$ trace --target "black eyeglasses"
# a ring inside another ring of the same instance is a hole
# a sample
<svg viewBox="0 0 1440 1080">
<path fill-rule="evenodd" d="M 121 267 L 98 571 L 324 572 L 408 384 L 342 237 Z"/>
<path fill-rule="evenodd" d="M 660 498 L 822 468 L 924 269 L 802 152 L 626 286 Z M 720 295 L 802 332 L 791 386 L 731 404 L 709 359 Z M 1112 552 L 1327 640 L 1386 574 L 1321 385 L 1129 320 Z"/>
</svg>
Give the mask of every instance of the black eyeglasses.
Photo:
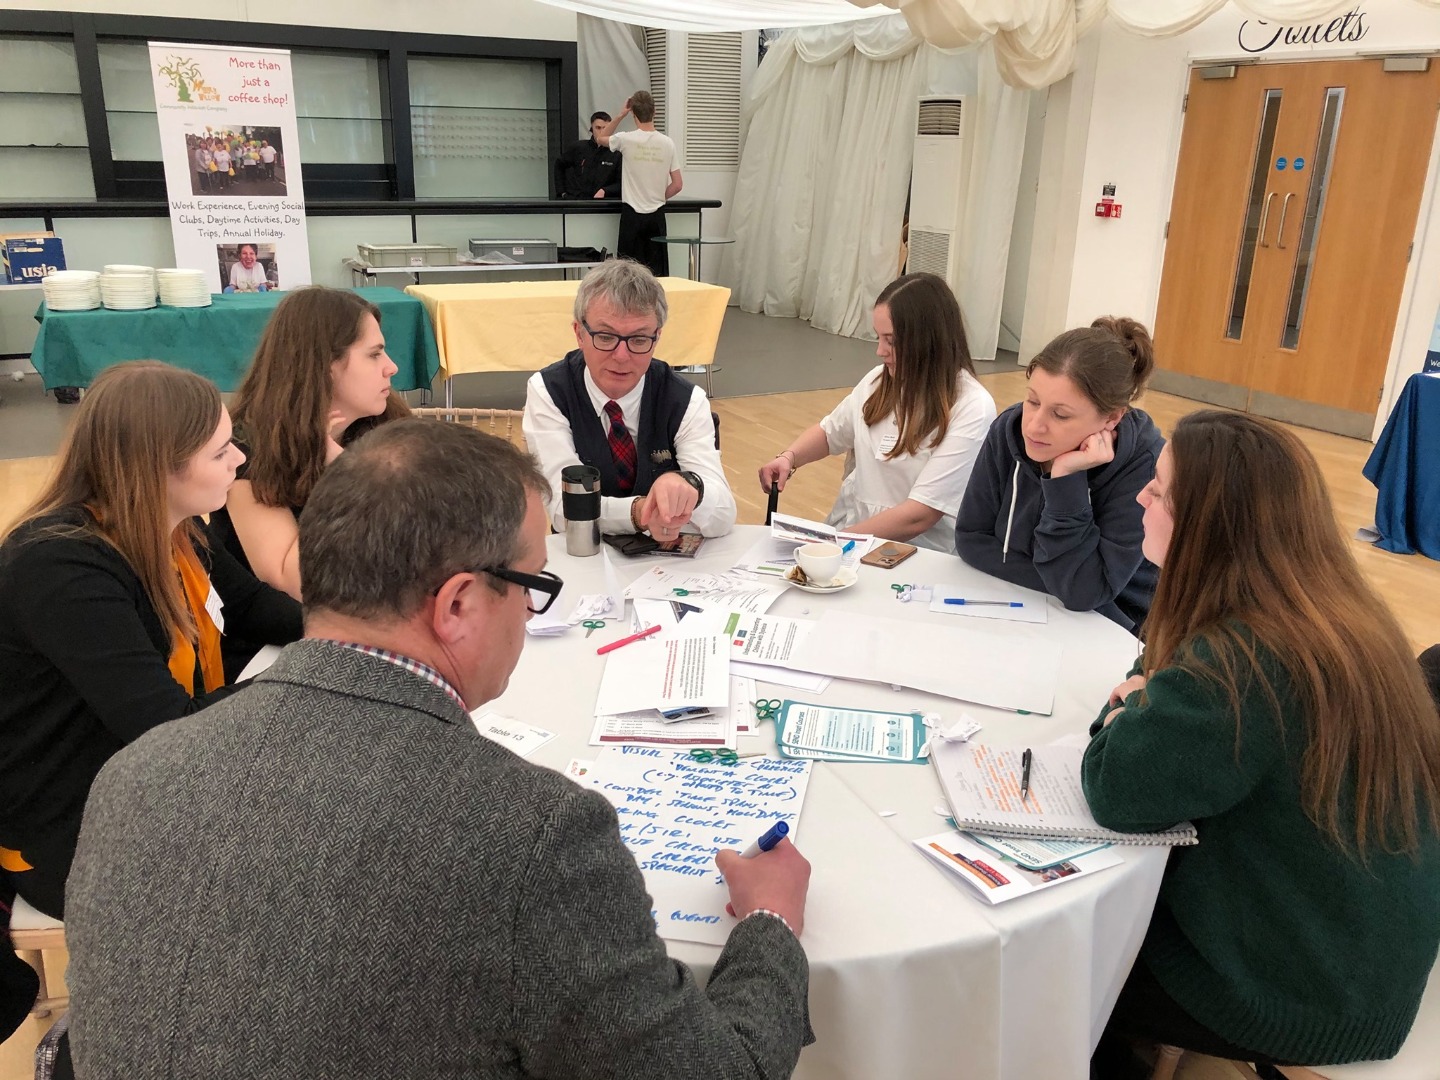
<svg viewBox="0 0 1440 1080">
<path fill-rule="evenodd" d="M 552 572 L 542 571 L 537 574 L 525 573 L 502 567 L 496 568 L 483 568 L 478 571 L 511 583 L 519 585 L 527 590 L 527 608 L 533 614 L 543 614 L 552 606 L 563 587 L 562 579 Z"/>
<path fill-rule="evenodd" d="M 645 334 L 619 335 L 612 332 L 592 330 L 582 318 L 581 325 L 590 336 L 596 348 L 605 352 L 614 352 L 623 341 L 630 352 L 637 355 L 647 354 L 653 350 L 657 340 L 657 335 Z"/>
</svg>

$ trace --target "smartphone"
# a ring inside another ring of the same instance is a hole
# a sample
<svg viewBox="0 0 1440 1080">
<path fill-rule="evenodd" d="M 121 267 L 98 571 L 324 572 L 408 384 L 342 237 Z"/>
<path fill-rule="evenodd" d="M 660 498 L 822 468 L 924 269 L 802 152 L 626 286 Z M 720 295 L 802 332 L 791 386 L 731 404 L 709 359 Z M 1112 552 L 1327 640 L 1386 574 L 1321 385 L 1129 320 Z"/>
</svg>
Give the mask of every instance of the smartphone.
<svg viewBox="0 0 1440 1080">
<path fill-rule="evenodd" d="M 916 546 L 900 542 L 887 541 L 871 551 L 860 560 L 861 564 L 887 569 L 893 569 L 912 555 L 918 550 Z"/>
</svg>

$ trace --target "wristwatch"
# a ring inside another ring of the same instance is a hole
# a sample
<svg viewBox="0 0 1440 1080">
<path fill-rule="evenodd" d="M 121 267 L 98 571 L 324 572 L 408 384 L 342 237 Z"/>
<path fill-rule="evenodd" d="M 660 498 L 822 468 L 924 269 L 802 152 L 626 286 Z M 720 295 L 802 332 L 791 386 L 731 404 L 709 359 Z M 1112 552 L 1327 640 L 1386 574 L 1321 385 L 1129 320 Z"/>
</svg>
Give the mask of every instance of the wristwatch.
<svg viewBox="0 0 1440 1080">
<path fill-rule="evenodd" d="M 694 487 L 697 493 L 697 506 L 703 501 L 705 490 L 703 479 L 696 473 L 692 471 L 680 471 L 678 475 L 693 487 Z"/>
</svg>

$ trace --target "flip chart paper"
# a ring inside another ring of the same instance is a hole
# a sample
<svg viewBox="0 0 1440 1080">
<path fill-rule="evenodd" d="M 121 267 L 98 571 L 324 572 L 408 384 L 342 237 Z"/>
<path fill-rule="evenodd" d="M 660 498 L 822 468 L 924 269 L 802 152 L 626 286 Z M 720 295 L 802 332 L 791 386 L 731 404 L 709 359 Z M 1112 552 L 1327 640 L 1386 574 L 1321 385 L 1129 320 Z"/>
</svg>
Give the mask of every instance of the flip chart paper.
<svg viewBox="0 0 1440 1080">
<path fill-rule="evenodd" d="M 663 938 L 723 945 L 737 921 L 724 912 L 729 893 L 713 862 L 716 852 L 724 848 L 744 849 L 779 820 L 786 820 L 794 841 L 810 774 L 810 762 L 765 758 L 743 760 L 733 766 L 698 763 L 685 754 L 651 747 L 626 747 L 602 749 L 584 777 L 616 807 L 622 839 L 637 860 L 653 902 L 658 931 Z"/>
<path fill-rule="evenodd" d="M 785 666 L 837 677 L 894 684 L 1004 709 L 1049 715 L 1053 708 L 1061 651 L 1058 645 L 1032 641 L 1021 643 L 984 631 L 827 610 Z"/>
</svg>

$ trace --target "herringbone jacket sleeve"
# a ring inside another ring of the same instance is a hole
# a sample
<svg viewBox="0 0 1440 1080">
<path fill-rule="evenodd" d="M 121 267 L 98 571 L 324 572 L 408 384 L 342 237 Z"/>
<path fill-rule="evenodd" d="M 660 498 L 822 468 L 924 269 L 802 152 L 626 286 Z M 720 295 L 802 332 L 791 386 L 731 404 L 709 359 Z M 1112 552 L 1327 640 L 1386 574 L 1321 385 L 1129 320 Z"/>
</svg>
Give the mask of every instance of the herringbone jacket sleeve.
<svg viewBox="0 0 1440 1080">
<path fill-rule="evenodd" d="M 803 1044 L 810 1040 L 807 1010 L 808 963 L 797 939 L 777 920 L 760 915 L 743 921 L 732 934 L 704 990 L 684 964 L 669 958 L 656 932 L 650 900 L 637 864 L 621 844 L 615 812 L 600 794 L 578 789 L 561 800 L 536 830 L 534 851 L 516 901 L 512 1000 L 522 1068 L 529 1075 L 668 1080 L 682 1076 L 777 1079 L 791 1076 Z"/>
</svg>

